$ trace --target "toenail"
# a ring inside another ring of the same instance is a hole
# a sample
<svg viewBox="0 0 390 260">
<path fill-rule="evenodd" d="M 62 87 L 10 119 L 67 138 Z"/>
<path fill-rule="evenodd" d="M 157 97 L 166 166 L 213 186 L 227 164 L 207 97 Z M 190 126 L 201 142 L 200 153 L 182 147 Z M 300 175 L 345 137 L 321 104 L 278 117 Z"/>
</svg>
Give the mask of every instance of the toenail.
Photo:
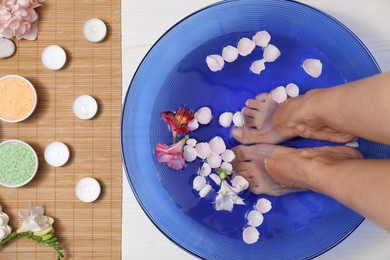
<svg viewBox="0 0 390 260">
<path fill-rule="evenodd" d="M 238 128 L 233 128 L 232 133 L 232 134 L 234 137 L 238 137 L 238 138 L 242 137 L 243 133 L 242 134 L 242 129 Z"/>
</svg>

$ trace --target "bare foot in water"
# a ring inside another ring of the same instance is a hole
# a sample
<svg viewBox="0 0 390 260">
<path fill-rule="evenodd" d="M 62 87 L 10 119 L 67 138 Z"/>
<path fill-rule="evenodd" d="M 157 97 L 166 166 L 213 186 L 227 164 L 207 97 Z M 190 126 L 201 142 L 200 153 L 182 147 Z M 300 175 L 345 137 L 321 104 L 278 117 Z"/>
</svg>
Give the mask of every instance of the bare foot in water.
<svg viewBox="0 0 390 260">
<path fill-rule="evenodd" d="M 337 142 L 347 142 L 352 140 L 355 136 L 349 134 L 345 134 L 329 127 L 316 117 L 315 112 L 311 110 L 310 101 L 311 97 L 310 93 L 318 92 L 322 90 L 313 90 L 306 94 L 293 98 L 287 100 L 281 104 L 276 103 L 270 96 L 268 92 L 260 94 L 254 99 L 247 99 L 246 106 L 242 110 L 244 117 L 244 126 L 239 128 L 237 127 L 233 128 L 232 133 L 233 137 L 242 144 L 256 144 L 260 143 L 273 144 L 277 144 L 287 140 L 298 136 L 315 139 Z"/>
<path fill-rule="evenodd" d="M 247 146 L 241 145 L 233 148 L 236 158 L 233 163 L 233 169 L 235 174 L 240 175 L 247 179 L 250 185 L 249 187 L 250 191 L 256 194 L 265 194 L 278 196 L 293 192 L 299 191 L 312 190 L 311 182 L 313 174 L 319 173 L 323 168 L 343 160 L 359 159 L 363 157 L 357 150 L 345 146 L 298 149 L 268 144 L 259 144 L 257 145 Z"/>
</svg>

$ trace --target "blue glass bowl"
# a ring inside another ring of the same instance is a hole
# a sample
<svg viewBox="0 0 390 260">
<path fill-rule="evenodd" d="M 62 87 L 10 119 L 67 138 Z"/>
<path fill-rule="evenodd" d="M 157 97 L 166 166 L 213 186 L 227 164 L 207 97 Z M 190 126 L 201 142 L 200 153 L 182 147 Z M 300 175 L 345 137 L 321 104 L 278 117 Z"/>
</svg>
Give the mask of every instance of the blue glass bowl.
<svg viewBox="0 0 390 260">
<path fill-rule="evenodd" d="M 231 213 L 215 211 L 212 203 L 216 193 L 217 187 L 203 200 L 192 190 L 192 182 L 202 162 L 198 160 L 188 164 L 183 171 L 175 171 L 156 161 L 153 151 L 158 142 L 171 144 L 171 134 L 161 117 L 162 112 L 176 109 L 185 104 L 194 111 L 203 106 L 208 106 L 212 109 L 214 118 L 211 124 L 194 131 L 191 135 L 199 141 L 207 141 L 216 134 L 222 136 L 230 148 L 237 144 L 230 135 L 230 130 L 219 126 L 217 118 L 223 111 L 237 111 L 243 107 L 245 100 L 261 92 L 267 92 L 278 86 L 294 82 L 299 86 L 302 94 L 313 88 L 324 88 L 378 74 L 380 69 L 370 53 L 357 37 L 338 21 L 323 12 L 297 2 L 278 0 L 242 0 L 238 1 L 224 1 L 200 10 L 181 21 L 162 36 L 145 57 L 132 81 L 124 103 L 122 123 L 122 152 L 128 179 L 140 204 L 153 223 L 168 237 L 183 248 L 200 257 L 210 259 L 307 259 L 312 258 L 330 249 L 350 234 L 364 220 L 361 216 L 328 197 L 311 192 L 298 193 L 280 197 L 256 196 L 247 191 L 243 194 L 246 206 L 236 206 Z M 235 46 L 241 37 L 251 37 L 259 30 L 268 30 L 272 37 L 271 42 L 281 50 L 282 54 L 276 62 L 267 64 L 261 75 L 252 74 L 248 69 L 252 61 L 261 58 L 262 50 L 258 48 L 251 54 L 225 66 L 221 72 L 214 73 L 209 70 L 205 62 L 206 55 L 221 53 L 223 47 L 230 44 Z M 242 241 L 242 231 L 246 223 L 245 214 L 251 210 L 259 197 L 265 197 L 272 201 L 273 210 L 265 216 L 265 221 L 258 229 L 261 234 L 260 240 L 251 246 Z M 359 139 L 360 150 L 367 158 L 389 158 L 390 151 L 389 147 Z M 317 80 L 307 75 L 300 65 L 308 57 L 321 59 L 323 66 L 322 74 Z M 335 144 L 298 138 L 284 144 L 293 147 L 309 147 Z"/>
</svg>

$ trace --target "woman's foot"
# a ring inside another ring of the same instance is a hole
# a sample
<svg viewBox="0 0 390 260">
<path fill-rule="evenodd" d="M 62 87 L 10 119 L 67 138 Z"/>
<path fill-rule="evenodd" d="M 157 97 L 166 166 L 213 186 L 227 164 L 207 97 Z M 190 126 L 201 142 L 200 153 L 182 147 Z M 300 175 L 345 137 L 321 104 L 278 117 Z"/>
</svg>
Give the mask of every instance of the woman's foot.
<svg viewBox="0 0 390 260">
<path fill-rule="evenodd" d="M 255 99 L 247 99 L 246 106 L 242 110 L 244 117 L 244 126 L 239 128 L 237 127 L 233 128 L 232 133 L 233 137 L 242 144 L 256 144 L 260 143 L 273 144 L 277 144 L 287 140 L 298 136 L 315 139 L 337 142 L 349 142 L 355 137 L 349 134 L 341 133 L 324 124 L 316 117 L 314 112 L 310 108 L 311 97 L 313 93 L 318 95 L 319 90 L 311 91 L 304 95 L 289 99 L 279 105 L 272 99 L 268 93 L 259 94 Z"/>
<path fill-rule="evenodd" d="M 312 190 L 311 182 L 315 182 L 315 176 L 320 173 L 326 167 L 337 163 L 342 160 L 358 159 L 362 157 L 358 150 L 344 146 L 297 149 L 274 145 L 264 144 L 257 145 L 249 146 L 240 145 L 233 148 L 236 158 L 233 163 L 233 169 L 235 174 L 240 175 L 247 179 L 250 184 L 249 188 L 252 193 L 259 194 L 265 194 L 277 196 L 297 191 Z"/>
</svg>

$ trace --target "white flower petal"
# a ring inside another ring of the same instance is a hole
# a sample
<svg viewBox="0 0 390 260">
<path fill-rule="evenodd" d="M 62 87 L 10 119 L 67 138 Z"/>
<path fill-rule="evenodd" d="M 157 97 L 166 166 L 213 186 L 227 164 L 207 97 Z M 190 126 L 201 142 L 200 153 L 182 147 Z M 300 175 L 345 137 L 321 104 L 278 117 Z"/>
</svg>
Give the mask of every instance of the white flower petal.
<svg viewBox="0 0 390 260">
<path fill-rule="evenodd" d="M 205 159 L 211 154 L 211 150 L 209 144 L 210 143 L 204 142 L 199 142 L 201 143 L 197 143 L 195 147 L 198 157 L 199 157 L 204 160 Z"/>
<path fill-rule="evenodd" d="M 251 64 L 250 69 L 254 74 L 260 74 L 264 69 L 265 71 L 265 61 L 264 59 L 260 59 L 255 61 Z"/>
<path fill-rule="evenodd" d="M 359 143 L 356 141 L 351 141 L 353 142 L 349 142 L 344 145 L 352 148 L 359 148 Z"/>
<path fill-rule="evenodd" d="M 244 177 L 237 175 L 232 179 L 232 186 L 236 192 L 237 193 L 238 193 L 249 188 L 249 183 Z"/>
<path fill-rule="evenodd" d="M 256 210 L 252 210 L 248 213 L 247 218 L 247 224 L 251 226 L 256 227 L 260 226 L 263 222 L 264 220 L 264 216 L 258 211 Z"/>
<path fill-rule="evenodd" d="M 285 87 L 281 86 L 279 86 L 271 91 L 270 94 L 272 98 L 276 103 L 280 104 L 286 100 L 287 99 L 287 95 Z"/>
<path fill-rule="evenodd" d="M 188 145 L 192 147 L 195 147 L 197 143 L 197 140 L 193 138 L 191 138 L 187 140 L 186 143 Z"/>
<path fill-rule="evenodd" d="M 197 129 L 198 127 L 199 129 L 199 124 L 197 119 L 194 118 L 193 120 L 188 123 L 188 128 L 189 126 L 190 131 L 193 131 Z"/>
<path fill-rule="evenodd" d="M 274 62 L 281 54 L 280 50 L 275 46 L 271 44 L 268 44 L 265 48 L 263 54 L 263 58 L 264 56 L 265 61 L 270 62 Z"/>
<path fill-rule="evenodd" d="M 203 107 L 199 109 L 194 115 L 197 120 L 199 124 L 203 124 L 204 125 L 210 123 L 210 122 L 212 118 L 212 113 L 210 108 L 208 107 Z"/>
<path fill-rule="evenodd" d="M 210 167 L 215 169 L 216 168 L 220 167 L 221 163 L 222 163 L 222 159 L 221 158 L 218 154 L 212 153 L 207 157 L 207 162 L 210 166 Z"/>
<path fill-rule="evenodd" d="M 222 162 L 221 166 L 219 167 L 222 169 L 229 175 L 232 173 L 233 167 L 231 163 L 226 162 Z"/>
<path fill-rule="evenodd" d="M 215 55 L 210 55 L 206 57 L 206 62 L 208 66 L 211 71 L 216 72 L 222 70 L 224 66 L 224 60 L 222 57 L 222 56 L 214 54 Z"/>
<path fill-rule="evenodd" d="M 231 62 L 235 61 L 238 57 L 238 51 L 236 47 L 229 45 L 228 45 L 224 47 L 222 51 L 222 56 L 225 61 L 230 63 Z"/>
<path fill-rule="evenodd" d="M 262 198 L 258 200 L 255 207 L 256 207 L 256 208 L 260 213 L 264 214 L 268 212 L 272 209 L 272 205 L 270 201 L 268 199 Z"/>
<path fill-rule="evenodd" d="M 260 234 L 256 228 L 251 226 L 249 226 L 243 230 L 243 241 L 248 244 L 252 244 L 258 241 Z"/>
<path fill-rule="evenodd" d="M 244 37 L 240 39 L 237 46 L 238 51 L 240 55 L 245 56 L 249 55 L 253 51 L 256 46 L 256 45 L 251 39 Z"/>
<path fill-rule="evenodd" d="M 271 39 L 271 37 L 270 35 L 267 31 L 263 30 L 265 31 L 260 31 L 255 34 L 252 38 L 252 40 L 256 45 L 264 48 L 265 47 L 268 45 Z"/>
<path fill-rule="evenodd" d="M 235 155 L 233 151 L 230 149 L 226 149 L 221 155 L 222 160 L 225 162 L 231 163 L 230 162 L 235 159 Z"/>
<path fill-rule="evenodd" d="M 286 87 L 286 94 L 291 97 L 295 97 L 299 95 L 299 88 L 296 84 L 292 83 L 289 83 Z"/>
<path fill-rule="evenodd" d="M 225 112 L 221 114 L 219 118 L 219 124 L 225 128 L 227 128 L 231 126 L 232 121 L 233 117 L 233 113 L 229 112 Z"/>
<path fill-rule="evenodd" d="M 204 162 L 199 172 L 199 175 L 204 177 L 210 175 L 211 171 L 211 168 L 209 164 L 205 162 L 205 164 Z"/>
<path fill-rule="evenodd" d="M 223 194 L 218 194 L 215 200 L 215 207 L 217 211 L 223 211 L 221 210 L 228 211 L 232 211 L 234 206 L 234 204 L 230 196 L 222 195 Z"/>
<path fill-rule="evenodd" d="M 209 141 L 210 148 L 212 152 L 219 155 L 221 154 L 226 150 L 226 146 L 224 141 L 220 136 L 216 136 Z"/>
<path fill-rule="evenodd" d="M 234 113 L 233 118 L 233 124 L 237 127 L 242 127 L 244 124 L 244 118 L 242 112 L 238 111 L 239 112 Z"/>
<path fill-rule="evenodd" d="M 313 59 L 309 58 L 310 59 L 306 59 L 303 64 L 303 68 L 306 73 L 312 77 L 317 78 L 321 75 L 322 71 L 322 65 L 321 61 L 317 59 Z"/>
<path fill-rule="evenodd" d="M 199 191 L 199 196 L 202 198 L 206 197 L 211 191 L 212 189 L 211 185 L 207 184 Z"/>
<path fill-rule="evenodd" d="M 207 182 L 205 178 L 201 176 L 199 176 L 199 175 L 195 177 L 193 181 L 193 189 L 197 190 L 195 191 L 199 191 L 201 190 L 206 186 Z"/>
<path fill-rule="evenodd" d="M 188 145 L 185 145 L 183 149 L 183 155 L 184 159 L 188 162 L 191 162 L 195 160 L 197 156 L 197 152 L 196 152 L 195 148 Z"/>
<path fill-rule="evenodd" d="M 214 174 L 210 174 L 209 176 L 217 185 L 221 185 L 221 180 L 219 176 L 217 174 L 213 173 Z"/>
</svg>

